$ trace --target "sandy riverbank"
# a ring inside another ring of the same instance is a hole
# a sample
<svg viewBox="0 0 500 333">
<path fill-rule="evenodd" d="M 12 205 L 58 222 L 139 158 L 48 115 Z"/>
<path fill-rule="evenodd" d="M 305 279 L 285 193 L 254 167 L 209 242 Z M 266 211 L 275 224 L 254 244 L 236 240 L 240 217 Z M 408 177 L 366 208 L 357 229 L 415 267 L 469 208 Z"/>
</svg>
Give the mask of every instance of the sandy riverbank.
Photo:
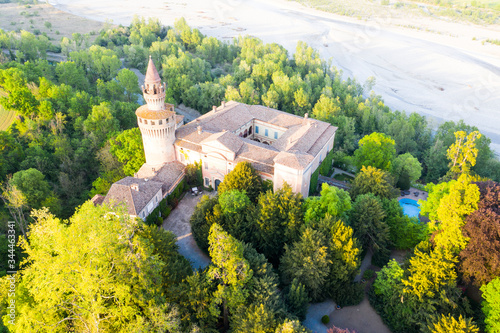
<svg viewBox="0 0 500 333">
<path fill-rule="evenodd" d="M 49 3 L 59 9 L 80 16 L 100 21 L 112 20 L 116 24 L 129 24 L 135 14 L 147 17 L 158 17 L 165 25 L 172 25 L 176 18 L 184 16 L 190 25 L 198 28 L 205 34 L 223 39 L 230 39 L 236 36 L 248 34 L 258 37 L 267 42 L 275 42 L 283 45 L 293 54 L 297 41 L 302 40 L 317 49 L 325 59 L 332 58 L 332 63 L 344 72 L 344 76 L 351 76 L 363 82 L 371 76 L 376 77 L 375 93 L 380 94 L 391 108 L 426 115 L 435 121 L 464 119 L 467 123 L 477 126 L 481 131 L 492 139 L 494 149 L 500 153 L 500 46 L 486 44 L 482 46 L 481 39 L 500 37 L 500 27 L 487 28 L 468 24 L 458 24 L 428 18 L 394 17 L 389 12 L 386 17 L 367 20 L 359 20 L 326 13 L 304 7 L 296 3 L 282 0 L 267 1 L 261 0 L 186 0 L 177 2 L 153 0 L 142 2 L 130 0 L 110 0 L 106 1 L 88 0 L 53 0 Z M 424 31 L 400 26 L 416 26 L 425 28 Z"/>
</svg>

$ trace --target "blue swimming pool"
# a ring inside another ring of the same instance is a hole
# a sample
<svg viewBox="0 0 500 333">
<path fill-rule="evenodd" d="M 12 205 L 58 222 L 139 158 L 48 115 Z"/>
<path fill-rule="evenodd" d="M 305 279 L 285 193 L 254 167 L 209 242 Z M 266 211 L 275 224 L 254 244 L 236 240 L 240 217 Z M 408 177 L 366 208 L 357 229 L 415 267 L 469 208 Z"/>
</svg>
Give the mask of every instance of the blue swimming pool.
<svg viewBox="0 0 500 333">
<path fill-rule="evenodd" d="M 419 217 L 420 209 L 418 202 L 415 200 L 403 198 L 403 199 L 398 200 L 400 205 L 403 209 L 404 214 L 411 217 Z"/>
</svg>

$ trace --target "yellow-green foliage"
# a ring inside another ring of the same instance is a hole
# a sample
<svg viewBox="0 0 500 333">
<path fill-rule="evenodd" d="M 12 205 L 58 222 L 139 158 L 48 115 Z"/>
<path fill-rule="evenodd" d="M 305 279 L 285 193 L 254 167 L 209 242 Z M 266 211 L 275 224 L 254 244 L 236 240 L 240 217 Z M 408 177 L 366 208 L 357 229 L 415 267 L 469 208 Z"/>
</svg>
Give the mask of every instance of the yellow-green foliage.
<svg viewBox="0 0 500 333">
<path fill-rule="evenodd" d="M 470 318 L 465 318 L 460 315 L 458 319 L 449 314 L 448 316 L 443 315 L 436 321 L 431 324 L 428 328 L 431 333 L 479 333 L 479 328 L 474 324 Z"/>
<path fill-rule="evenodd" d="M 468 240 L 463 234 L 461 228 L 465 224 L 464 217 L 477 209 L 480 196 L 479 189 L 476 184 L 471 183 L 472 178 L 463 173 L 456 181 L 451 181 L 449 185 L 449 193 L 445 194 L 439 201 L 439 205 L 436 210 L 437 220 L 432 221 L 429 225 L 431 231 L 438 231 L 434 240 L 437 247 L 447 248 L 456 253 L 464 249 L 467 244 Z"/>
</svg>

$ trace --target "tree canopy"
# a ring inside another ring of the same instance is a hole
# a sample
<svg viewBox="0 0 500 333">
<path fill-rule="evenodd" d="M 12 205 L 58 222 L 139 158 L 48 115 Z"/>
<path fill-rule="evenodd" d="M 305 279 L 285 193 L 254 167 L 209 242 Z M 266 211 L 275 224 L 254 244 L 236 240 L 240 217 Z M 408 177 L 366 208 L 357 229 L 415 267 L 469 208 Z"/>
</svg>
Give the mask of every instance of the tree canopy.
<svg viewBox="0 0 500 333">
<path fill-rule="evenodd" d="M 359 148 L 354 153 L 354 155 L 358 169 L 369 166 L 383 170 L 388 171 L 392 170 L 392 163 L 396 154 L 395 141 L 388 136 L 382 133 L 373 132 L 373 133 L 362 138 L 359 142 Z"/>
</svg>

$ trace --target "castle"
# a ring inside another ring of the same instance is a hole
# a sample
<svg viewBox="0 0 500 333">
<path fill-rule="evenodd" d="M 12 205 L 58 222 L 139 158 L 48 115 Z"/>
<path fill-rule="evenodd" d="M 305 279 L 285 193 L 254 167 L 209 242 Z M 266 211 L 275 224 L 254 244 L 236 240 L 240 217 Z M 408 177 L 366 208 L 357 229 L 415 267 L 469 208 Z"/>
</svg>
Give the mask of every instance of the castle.
<svg viewBox="0 0 500 333">
<path fill-rule="evenodd" d="M 127 177 L 113 184 L 106 197 L 92 198 L 95 203 L 103 202 L 109 204 L 124 202 L 130 215 L 145 219 L 164 197 L 170 194 L 183 179 L 185 166 L 190 163 L 201 161 L 204 186 L 216 190 L 226 175 L 241 161 L 251 162 L 262 178 L 272 180 L 275 191 L 286 182 L 291 186 L 293 191 L 308 197 L 311 176 L 333 147 L 336 128 L 325 122 L 298 116 L 260 105 L 248 105 L 232 101 L 225 103 L 187 124 L 183 125 L 183 117 L 175 113 L 173 104 L 165 104 L 166 83 L 163 83 L 154 64 L 150 57 L 142 91 L 146 104 L 138 108 L 136 113 L 144 147 L 146 162 L 133 177 Z"/>
</svg>

